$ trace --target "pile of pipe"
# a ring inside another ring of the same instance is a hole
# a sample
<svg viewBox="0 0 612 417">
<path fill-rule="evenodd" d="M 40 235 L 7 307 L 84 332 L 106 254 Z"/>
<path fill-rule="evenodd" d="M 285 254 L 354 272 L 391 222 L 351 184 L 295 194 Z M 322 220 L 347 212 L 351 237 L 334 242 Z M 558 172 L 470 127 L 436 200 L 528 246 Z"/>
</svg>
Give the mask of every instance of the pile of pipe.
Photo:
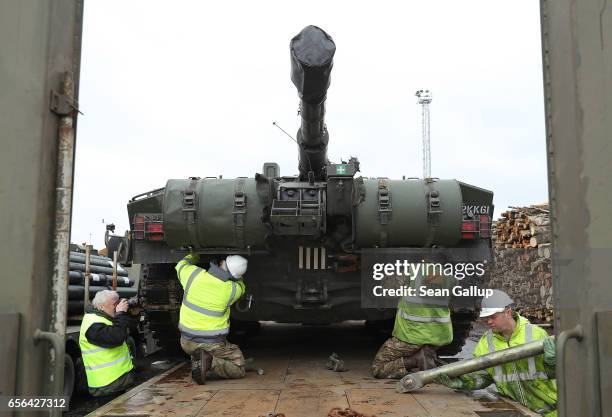
<svg viewBox="0 0 612 417">
<path fill-rule="evenodd" d="M 85 285 L 86 269 L 86 257 L 85 253 L 70 251 L 69 262 L 68 315 L 83 314 L 84 310 Z M 112 290 L 113 276 L 113 261 L 109 258 L 97 255 L 90 255 L 89 298 L 90 302 L 97 292 L 103 290 Z M 128 277 L 128 271 L 117 264 L 117 285 L 116 290 L 119 294 L 120 298 L 130 298 L 137 295 L 137 288 L 134 287 L 134 280 Z"/>
</svg>

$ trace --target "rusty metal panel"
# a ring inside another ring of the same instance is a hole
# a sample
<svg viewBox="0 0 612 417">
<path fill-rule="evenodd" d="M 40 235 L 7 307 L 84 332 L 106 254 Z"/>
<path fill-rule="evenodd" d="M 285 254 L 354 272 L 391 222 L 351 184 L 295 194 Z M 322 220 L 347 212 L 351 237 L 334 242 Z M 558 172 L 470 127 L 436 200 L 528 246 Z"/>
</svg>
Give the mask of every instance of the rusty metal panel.
<svg viewBox="0 0 612 417">
<path fill-rule="evenodd" d="M 546 116 L 547 148 L 551 213 L 556 330 L 560 332 L 581 324 L 584 334 L 582 341 L 571 340 L 567 344 L 567 356 L 565 361 L 567 380 L 565 385 L 563 375 L 557 374 L 559 394 L 559 416 L 597 416 L 601 414 L 599 375 L 609 376 L 612 372 L 609 361 L 598 367 L 597 331 L 593 322 L 596 311 L 612 310 L 612 280 L 608 277 L 612 266 L 612 202 L 610 191 L 612 187 L 612 142 L 609 137 L 612 127 L 612 3 L 601 0 L 541 0 L 542 41 Z"/>
<path fill-rule="evenodd" d="M 0 304 L 4 309 L 20 313 L 19 349 L 15 365 L 17 370 L 16 393 L 20 395 L 39 395 L 47 393 L 51 380 L 47 342 L 34 345 L 33 336 L 36 329 L 49 330 L 49 310 L 51 301 L 52 241 L 51 231 L 54 220 L 55 184 L 57 160 L 58 116 L 52 112 L 50 100 L 51 90 L 59 90 L 62 77 L 66 71 L 72 71 L 77 86 L 80 61 L 81 33 L 83 0 L 60 0 L 49 2 L 34 0 L 0 1 L 0 50 L 2 54 L 0 65 L 0 125 L 2 129 L 2 151 L 0 155 L 0 228 L 3 232 L 5 244 L 0 252 L 0 262 L 4 268 L 2 278 L 3 290 L 0 294 Z"/>
</svg>

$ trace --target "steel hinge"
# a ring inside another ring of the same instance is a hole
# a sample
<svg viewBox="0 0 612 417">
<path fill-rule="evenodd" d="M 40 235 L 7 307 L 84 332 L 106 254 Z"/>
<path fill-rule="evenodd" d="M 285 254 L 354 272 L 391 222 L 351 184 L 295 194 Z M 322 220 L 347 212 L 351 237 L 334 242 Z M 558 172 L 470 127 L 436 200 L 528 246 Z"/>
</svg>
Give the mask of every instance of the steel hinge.
<svg viewBox="0 0 612 417">
<path fill-rule="evenodd" d="M 50 102 L 49 107 L 52 112 L 60 116 L 67 116 L 72 114 L 75 112 L 80 112 L 74 100 L 73 100 L 66 95 L 59 93 L 52 89 L 50 91 Z"/>
<path fill-rule="evenodd" d="M 246 205 L 246 197 L 244 193 L 245 192 L 236 192 L 234 196 L 234 208 L 236 212 L 241 210 L 240 209 L 244 210 L 244 208 Z"/>
</svg>

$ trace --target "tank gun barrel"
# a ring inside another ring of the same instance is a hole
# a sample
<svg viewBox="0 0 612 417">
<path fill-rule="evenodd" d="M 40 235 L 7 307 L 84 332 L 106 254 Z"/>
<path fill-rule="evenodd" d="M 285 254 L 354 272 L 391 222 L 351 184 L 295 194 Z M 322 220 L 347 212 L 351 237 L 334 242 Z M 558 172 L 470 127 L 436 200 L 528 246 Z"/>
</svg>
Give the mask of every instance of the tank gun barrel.
<svg viewBox="0 0 612 417">
<path fill-rule="evenodd" d="M 315 26 L 308 26 L 291 40 L 290 46 L 291 60 L 291 79 L 298 90 L 301 101 L 300 106 L 301 126 L 297 134 L 297 141 L 299 148 L 299 174 L 300 180 L 306 180 L 309 176 L 308 172 L 313 171 L 314 180 L 323 180 L 325 176 L 325 167 L 327 163 L 327 150 L 329 135 L 324 121 L 325 111 L 325 101 L 330 82 L 330 77 L 335 49 L 335 44 L 330 36 L 321 29 Z"/>
</svg>

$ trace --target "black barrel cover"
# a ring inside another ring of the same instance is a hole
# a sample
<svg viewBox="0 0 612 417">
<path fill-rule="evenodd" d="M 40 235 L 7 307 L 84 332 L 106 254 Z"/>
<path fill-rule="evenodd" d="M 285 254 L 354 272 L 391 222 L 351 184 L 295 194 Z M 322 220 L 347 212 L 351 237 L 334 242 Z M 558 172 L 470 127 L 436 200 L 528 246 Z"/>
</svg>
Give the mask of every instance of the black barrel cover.
<svg viewBox="0 0 612 417">
<path fill-rule="evenodd" d="M 336 49 L 335 44 L 331 36 L 321 29 L 312 25 L 306 27 L 290 41 L 291 65 L 291 79 L 298 90 L 301 99 L 312 104 L 317 104 L 325 100 L 326 92 L 330 84 L 330 76 L 333 64 L 333 59 Z"/>
</svg>

